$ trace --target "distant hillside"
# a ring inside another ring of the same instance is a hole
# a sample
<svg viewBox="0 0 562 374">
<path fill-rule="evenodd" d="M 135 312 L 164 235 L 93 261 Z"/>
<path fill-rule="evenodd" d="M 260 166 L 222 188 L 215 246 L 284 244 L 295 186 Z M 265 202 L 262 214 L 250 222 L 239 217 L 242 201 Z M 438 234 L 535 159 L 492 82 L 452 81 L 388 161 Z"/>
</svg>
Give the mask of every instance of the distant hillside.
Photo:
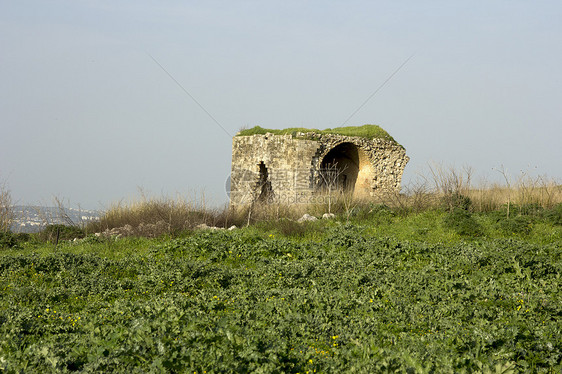
<svg viewBox="0 0 562 374">
<path fill-rule="evenodd" d="M 17 232 L 24 232 L 28 233 L 39 232 L 47 225 L 52 224 L 83 225 L 99 219 L 100 214 L 98 211 L 69 208 L 62 210 L 57 207 L 27 206 L 13 206 L 15 219 L 12 225 L 12 231 Z"/>
</svg>

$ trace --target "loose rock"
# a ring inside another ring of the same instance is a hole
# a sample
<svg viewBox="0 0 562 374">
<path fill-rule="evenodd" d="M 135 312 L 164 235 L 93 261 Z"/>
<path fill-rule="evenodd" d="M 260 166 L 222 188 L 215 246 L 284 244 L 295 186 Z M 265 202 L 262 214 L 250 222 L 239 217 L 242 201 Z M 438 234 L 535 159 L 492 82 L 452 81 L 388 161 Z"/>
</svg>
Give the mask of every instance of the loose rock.
<svg viewBox="0 0 562 374">
<path fill-rule="evenodd" d="M 312 221 L 316 221 L 317 219 L 317 218 L 308 214 L 304 214 L 298 221 L 299 222 Z"/>
</svg>

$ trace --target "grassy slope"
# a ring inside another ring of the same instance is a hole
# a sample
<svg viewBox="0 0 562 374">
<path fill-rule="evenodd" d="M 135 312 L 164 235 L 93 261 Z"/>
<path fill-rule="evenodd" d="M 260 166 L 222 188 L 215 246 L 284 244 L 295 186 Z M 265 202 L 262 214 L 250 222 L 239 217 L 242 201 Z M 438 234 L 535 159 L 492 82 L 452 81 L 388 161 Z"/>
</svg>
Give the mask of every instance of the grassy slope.
<svg viewBox="0 0 562 374">
<path fill-rule="evenodd" d="M 321 130 L 314 129 L 300 128 L 274 129 L 265 129 L 258 126 L 248 129 L 241 130 L 236 136 L 246 136 L 270 133 L 277 135 L 284 135 L 289 134 L 294 136 L 298 132 L 313 132 L 321 134 L 335 134 L 349 136 L 355 136 L 373 139 L 377 138 L 397 142 L 383 129 L 376 125 L 369 125 L 368 124 L 361 126 L 352 126 Z"/>
<path fill-rule="evenodd" d="M 231 372 L 255 370 L 297 372 L 340 372 L 431 371 L 452 371 L 513 368 L 526 372 L 562 369 L 562 338 L 558 316 L 562 314 L 559 285 L 562 268 L 562 228 L 536 219 L 531 231 L 513 235 L 498 229 L 493 216 L 475 216 L 485 234 L 472 240 L 443 225 L 444 214 L 436 211 L 400 217 L 383 210 L 370 216 L 352 218 L 352 222 L 311 222 L 302 228 L 289 221 L 267 223 L 234 232 L 201 232 L 185 238 L 97 240 L 91 237 L 81 243 L 64 242 L 55 252 L 52 245 L 30 244 L 18 251 L 5 251 L 0 259 L 0 367 L 13 370 L 27 366 L 27 371 L 56 372 L 67 370 L 130 372 L 134 370 Z"/>
</svg>

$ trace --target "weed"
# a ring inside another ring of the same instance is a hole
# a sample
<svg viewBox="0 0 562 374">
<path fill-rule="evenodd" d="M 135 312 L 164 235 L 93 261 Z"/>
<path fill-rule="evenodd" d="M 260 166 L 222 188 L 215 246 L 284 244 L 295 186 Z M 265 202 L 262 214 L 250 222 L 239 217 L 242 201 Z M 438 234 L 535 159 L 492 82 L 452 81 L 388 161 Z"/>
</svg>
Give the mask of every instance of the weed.
<svg viewBox="0 0 562 374">
<path fill-rule="evenodd" d="M 276 221 L 266 221 L 260 222 L 255 225 L 256 229 L 261 230 L 265 232 L 271 232 L 269 231 L 277 232 L 285 236 L 302 237 L 306 234 L 309 229 L 308 222 L 304 222 L 300 223 L 286 218 L 281 219 Z"/>
<path fill-rule="evenodd" d="M 550 222 L 555 225 L 562 226 L 562 203 L 558 204 L 552 208 L 547 210 L 543 210 L 542 215 L 544 218 Z"/>
<path fill-rule="evenodd" d="M 470 198 L 456 191 L 449 194 L 444 195 L 441 199 L 441 207 L 446 210 L 450 212 L 456 209 L 460 209 L 468 211 L 472 207 L 472 202 Z"/>
<path fill-rule="evenodd" d="M 9 231 L 3 231 L 5 232 L 0 232 L 0 248 L 3 249 L 16 249 L 19 245 L 17 236 L 11 232 Z"/>
<path fill-rule="evenodd" d="M 532 229 L 532 223 L 533 221 L 531 217 L 523 215 L 519 215 L 514 217 L 508 218 L 502 218 L 498 223 L 499 228 L 506 234 L 521 234 L 526 235 L 530 233 Z"/>
<path fill-rule="evenodd" d="M 471 213 L 464 209 L 460 208 L 454 208 L 453 211 L 448 213 L 444 216 L 443 221 L 444 226 L 455 231 L 458 235 L 466 237 L 477 237 L 483 235 L 483 230 L 481 226 L 474 218 Z"/>
</svg>

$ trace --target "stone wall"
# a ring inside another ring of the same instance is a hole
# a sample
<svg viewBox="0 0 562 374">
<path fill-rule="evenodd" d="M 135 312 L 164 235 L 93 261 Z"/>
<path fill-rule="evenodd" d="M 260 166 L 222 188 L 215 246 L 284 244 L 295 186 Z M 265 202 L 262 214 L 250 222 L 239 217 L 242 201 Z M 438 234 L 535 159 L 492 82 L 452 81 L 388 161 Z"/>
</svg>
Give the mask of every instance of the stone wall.
<svg viewBox="0 0 562 374">
<path fill-rule="evenodd" d="M 357 196 L 373 196 L 384 191 L 395 191 L 400 189 L 400 184 L 404 168 L 409 159 L 403 147 L 388 140 L 308 132 L 291 135 L 274 135 L 269 133 L 264 135 L 238 136 L 233 137 L 230 203 L 234 205 L 248 204 L 256 200 L 286 204 L 303 203 L 313 203 L 322 196 L 322 186 L 326 187 L 326 175 L 323 171 L 330 167 L 338 168 L 337 172 L 341 188 L 347 188 Z"/>
</svg>

